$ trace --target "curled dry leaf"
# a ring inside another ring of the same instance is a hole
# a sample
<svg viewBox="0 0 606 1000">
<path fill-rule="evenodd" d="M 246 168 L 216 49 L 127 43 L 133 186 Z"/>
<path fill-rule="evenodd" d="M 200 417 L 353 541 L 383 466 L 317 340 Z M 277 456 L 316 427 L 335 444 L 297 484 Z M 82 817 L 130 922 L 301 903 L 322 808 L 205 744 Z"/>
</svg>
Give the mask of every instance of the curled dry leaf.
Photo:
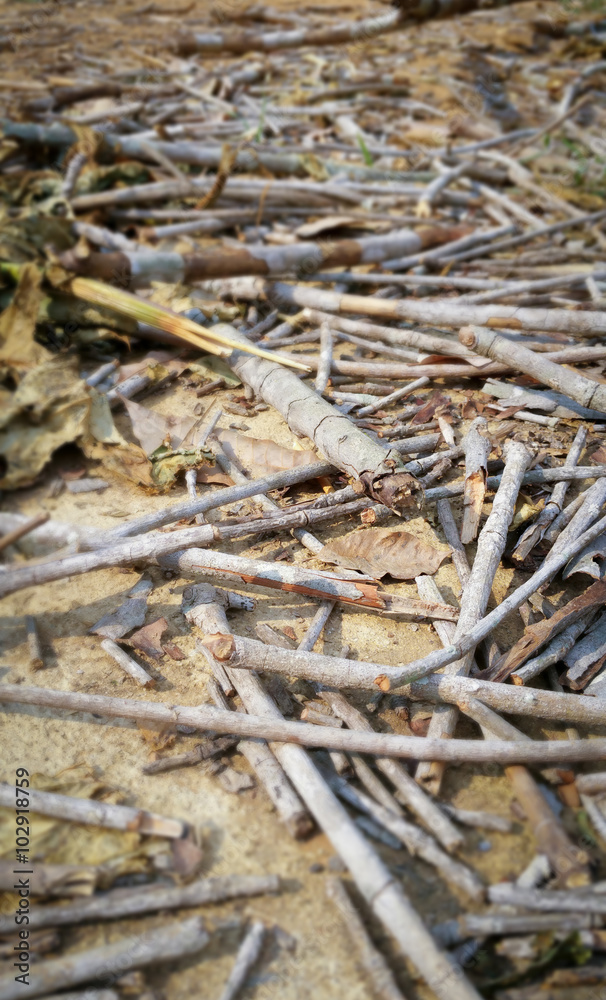
<svg viewBox="0 0 606 1000">
<path fill-rule="evenodd" d="M 247 470 L 253 473 L 266 475 L 273 472 L 291 469 L 308 464 L 315 463 L 318 459 L 316 453 L 310 450 L 297 450 L 285 448 L 269 439 L 258 440 L 231 430 L 220 430 L 214 433 L 225 452 L 230 459 L 239 461 Z"/>
<path fill-rule="evenodd" d="M 163 646 L 160 644 L 161 637 L 168 625 L 166 618 L 162 617 L 135 632 L 127 641 L 126 639 L 127 644 L 155 659 L 160 659 L 165 655 Z"/>
<path fill-rule="evenodd" d="M 388 574 L 399 579 L 412 579 L 420 575 L 433 575 L 445 559 L 449 557 L 451 549 L 445 546 L 437 548 L 405 530 L 386 528 L 371 528 L 353 532 L 324 546 L 318 555 L 319 559 L 351 569 L 357 569 L 376 578 L 380 578 Z"/>
</svg>

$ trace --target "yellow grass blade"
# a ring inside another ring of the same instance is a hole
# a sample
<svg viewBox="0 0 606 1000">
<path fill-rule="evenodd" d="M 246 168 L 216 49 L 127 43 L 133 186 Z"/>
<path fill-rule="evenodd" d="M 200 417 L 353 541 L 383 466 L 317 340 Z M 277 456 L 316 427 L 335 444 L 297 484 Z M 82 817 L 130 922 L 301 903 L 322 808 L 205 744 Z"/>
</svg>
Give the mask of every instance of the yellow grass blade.
<svg viewBox="0 0 606 1000">
<path fill-rule="evenodd" d="M 244 345 L 221 335 L 167 309 L 150 302 L 145 301 L 130 293 L 96 280 L 85 278 L 73 278 L 66 286 L 74 296 L 98 305 L 103 305 L 121 314 L 168 332 L 195 346 L 221 356 L 226 356 L 228 352 L 220 347 L 240 350 L 250 354 L 307 372 L 311 370 L 307 366 L 250 344 Z"/>
</svg>

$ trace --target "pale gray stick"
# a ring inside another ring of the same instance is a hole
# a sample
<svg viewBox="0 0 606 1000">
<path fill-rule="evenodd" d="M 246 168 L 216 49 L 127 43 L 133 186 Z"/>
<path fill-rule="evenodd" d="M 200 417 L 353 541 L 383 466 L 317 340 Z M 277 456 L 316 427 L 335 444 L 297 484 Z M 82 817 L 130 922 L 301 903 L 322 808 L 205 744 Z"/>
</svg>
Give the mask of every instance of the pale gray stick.
<svg viewBox="0 0 606 1000">
<path fill-rule="evenodd" d="M 446 604 L 437 605 L 374 589 L 368 578 L 355 573 L 349 576 L 322 571 L 309 571 L 295 564 L 270 562 L 233 555 L 215 550 L 193 548 L 164 558 L 159 563 L 164 567 L 178 571 L 180 575 L 199 574 L 208 579 L 233 579 L 239 583 L 246 582 L 272 589 L 286 589 L 320 599 L 330 599 L 361 607 L 373 608 L 384 613 L 399 613 L 432 618 L 436 617 L 452 620 L 457 619 L 457 610 Z"/>
<path fill-rule="evenodd" d="M 207 706 L 189 707 L 154 703 L 7 684 L 0 685 L 0 704 L 26 704 L 146 722 L 157 728 L 185 725 L 204 732 L 209 731 L 323 748 L 416 759 L 441 760 L 453 762 L 497 761 L 505 766 L 512 764 L 563 764 L 575 761 L 606 759 L 606 740 L 601 739 L 514 744 L 473 740 L 429 740 L 390 734 L 368 733 L 225 712 Z M 543 697 L 539 703 L 539 711 L 532 711 L 535 702 L 521 699 L 521 705 L 507 694 L 508 711 L 559 718 L 563 715 L 573 721 L 604 723 L 604 703 L 599 700 L 539 691 Z M 475 686 L 478 682 L 459 677 L 439 677 L 439 685 L 414 684 L 411 694 L 424 701 L 439 696 L 449 697 L 454 703 L 461 700 L 460 682 L 454 690 L 440 687 L 443 682 L 464 681 Z M 171 823 L 183 833 L 183 824 L 165 820 L 162 825 L 149 823 L 132 809 L 140 832 L 167 836 L 167 825 Z M 16 789 L 0 786 L 0 805 L 12 804 Z M 482 691 L 481 696 L 488 703 L 501 701 L 488 691 Z M 594 702 L 577 710 L 568 704 L 568 698 L 575 702 Z M 510 687 L 512 693 L 526 695 L 526 690 Z M 486 688 L 498 688 L 504 685 L 486 683 Z"/>
<path fill-rule="evenodd" d="M 443 945 L 450 947 L 470 937 L 505 936 L 547 932 L 561 930 L 571 932 L 601 926 L 601 922 L 594 915 L 582 913 L 579 906 L 580 912 L 567 914 L 562 913 L 511 915 L 505 913 L 465 914 L 454 920 L 433 927 L 432 932 Z"/>
<path fill-rule="evenodd" d="M 396 815 L 400 816 L 404 816 L 403 808 L 399 802 L 385 786 L 360 754 L 352 753 L 349 756 L 356 777 L 372 798 L 381 805 Z"/>
<path fill-rule="evenodd" d="M 233 1000 L 244 985 L 252 968 L 257 961 L 262 949 L 265 932 L 265 927 L 263 923 L 256 920 L 249 929 L 239 949 L 232 970 L 219 1000 Z"/>
<path fill-rule="evenodd" d="M 486 487 L 488 459 L 493 446 L 487 435 L 487 420 L 483 417 L 478 417 L 472 423 L 462 442 L 465 458 L 465 484 L 463 500 L 463 521 L 461 531 L 461 543 L 467 544 L 474 540 L 478 531 Z"/>
<path fill-rule="evenodd" d="M 519 539 L 513 554 L 516 560 L 524 561 L 535 546 L 543 537 L 547 529 L 562 511 L 565 498 L 569 483 L 563 482 L 556 484 L 548 501 L 536 520 L 522 535 Z M 578 429 L 574 440 L 564 463 L 565 467 L 573 467 L 577 465 L 586 442 L 588 432 L 585 425 L 581 425 Z"/>
<path fill-rule="evenodd" d="M 348 934 L 351 939 L 361 963 L 369 978 L 373 991 L 380 1000 L 405 1000 L 384 957 L 374 945 L 342 881 L 336 878 L 326 879 L 326 893 L 341 913 Z"/>
<path fill-rule="evenodd" d="M 305 386 L 298 377 L 279 364 L 254 357 L 251 365 L 251 356 L 235 350 L 228 361 L 232 370 L 260 396 L 281 413 L 294 434 L 308 437 L 327 460 L 349 476 L 360 481 L 368 495 L 392 508 L 413 503 L 411 498 L 415 485 L 404 472 L 401 458 L 396 451 L 386 451 L 312 389 Z M 214 327 L 215 332 L 222 332 L 246 345 L 246 338 L 231 327 Z"/>
<path fill-rule="evenodd" d="M 279 816 L 291 835 L 296 839 L 301 839 L 309 834 L 313 828 L 313 823 L 301 800 L 286 776 L 279 762 L 264 740 L 240 740 L 237 747 L 238 751 L 246 758 L 265 789 Z M 230 707 L 221 687 L 214 677 L 208 677 L 206 687 L 217 707 L 229 711 Z"/>
<path fill-rule="evenodd" d="M 315 380 L 314 387 L 317 393 L 322 393 L 326 390 L 331 372 L 333 344 L 333 335 L 329 324 L 325 322 L 321 325 L 320 338 L 320 351 L 318 367 Z"/>
<path fill-rule="evenodd" d="M 313 478 L 329 475 L 333 470 L 333 466 L 325 462 L 318 462 L 308 466 L 301 466 L 269 475 L 259 480 L 248 480 L 243 484 L 221 490 L 202 497 L 195 501 L 189 500 L 174 504 L 152 513 L 127 521 L 118 528 L 101 533 L 97 540 L 97 547 L 105 546 L 131 535 L 137 535 L 176 521 L 194 516 L 239 500 L 297 484 Z"/>
<path fill-rule="evenodd" d="M 471 571 L 465 550 L 462 544 L 450 504 L 448 500 L 438 500 L 436 506 L 438 517 L 447 542 L 451 546 L 452 552 L 451 557 L 456 570 L 459 581 L 464 588 L 467 584 Z"/>
<path fill-rule="evenodd" d="M 515 511 L 515 506 L 524 473 L 532 457 L 523 444 L 513 441 L 505 445 L 506 464 L 501 483 L 493 502 L 492 510 L 479 537 L 475 559 L 468 581 L 463 590 L 459 620 L 452 639 L 453 644 L 466 637 L 485 613 L 497 569 L 507 542 L 507 531 Z M 457 708 L 450 708 L 432 715 L 427 736 L 431 738 L 447 739 L 453 737 L 458 715 Z M 440 763 L 418 767 L 415 777 L 435 794 L 439 791 L 444 768 Z M 447 671 L 452 674 L 469 675 L 474 659 L 472 650 Z"/>
<path fill-rule="evenodd" d="M 496 739 L 508 741 L 528 742 L 532 739 L 518 729 L 478 699 L 470 696 L 459 702 L 458 707 L 463 713 L 474 720 L 481 729 L 485 739 Z M 542 768 L 541 772 L 544 778 L 551 783 L 557 785 L 562 784 L 562 777 L 557 768 Z"/>
<path fill-rule="evenodd" d="M 247 293 L 256 299 L 263 291 L 272 303 L 279 303 L 282 308 L 289 305 L 317 308 L 334 313 L 351 313 L 374 316 L 383 319 L 408 320 L 430 326 L 462 327 L 467 324 L 482 326 L 497 321 L 502 328 L 509 319 L 516 329 L 573 334 L 588 337 L 600 337 L 606 330 L 606 314 L 600 311 L 533 308 L 497 305 L 477 305 L 461 303 L 448 298 L 419 300 L 408 298 L 392 300 L 360 295 L 351 295 L 260 279 L 237 278 L 222 283 L 226 291 L 247 297 Z M 509 357 L 505 363 L 510 368 L 514 363 Z"/>
<path fill-rule="evenodd" d="M 406 806 L 436 837 L 448 851 L 454 850 L 463 843 L 463 837 L 441 809 L 438 803 L 434 802 L 416 782 L 400 762 L 386 758 L 378 757 L 375 764 L 398 790 L 400 799 Z M 366 718 L 346 699 L 342 693 L 331 688 L 322 687 L 320 693 L 338 717 L 343 719 L 349 728 L 356 731 L 375 732 Z"/>
<path fill-rule="evenodd" d="M 547 557 L 547 561 L 554 558 L 565 549 L 569 541 L 573 539 L 592 525 L 600 515 L 606 501 L 606 478 L 597 481 L 585 492 L 583 502 L 568 524 L 555 541 Z"/>
<path fill-rule="evenodd" d="M 156 683 L 154 678 L 119 646 L 110 639 L 105 639 L 101 644 L 101 648 L 128 674 L 140 685 L 144 687 L 154 687 Z"/>
<path fill-rule="evenodd" d="M 602 841 L 606 842 L 606 815 L 600 809 L 592 797 L 586 794 L 580 793 L 581 803 L 589 818 L 596 832 Z"/>
<path fill-rule="evenodd" d="M 550 527 L 547 528 L 543 537 L 544 543 L 553 544 L 556 539 L 567 526 L 585 501 L 586 489 L 570 502 L 555 518 Z"/>
<path fill-rule="evenodd" d="M 358 887 L 388 931 L 395 937 L 404 954 L 409 957 L 440 1000 L 479 1000 L 479 995 L 456 964 L 445 954 L 439 950 L 405 895 L 371 847 L 352 822 L 306 753 L 299 747 L 285 745 L 274 750 L 283 767 L 315 818 L 351 871 Z M 278 709 L 266 693 L 257 677 L 244 671 L 231 668 L 229 672 L 247 709 L 269 716 L 267 721 L 284 723 Z M 229 628 L 224 612 L 218 605 L 207 605 L 209 613 L 207 627 L 210 632 L 229 634 Z M 343 733 L 347 731 L 311 726 L 325 734 Z"/>
<path fill-rule="evenodd" d="M 519 343 L 513 344 L 493 330 L 483 327 L 474 326 L 463 329 L 458 336 L 464 345 L 482 355 L 497 361 L 508 363 L 518 370 L 563 393 L 584 406 L 595 408 L 602 413 L 606 413 L 606 386 L 552 361 L 544 354 L 536 354 Z M 606 320 L 606 313 L 601 314 Z"/>
<path fill-rule="evenodd" d="M 504 817 L 482 811 L 466 810 L 460 809 L 449 804 L 443 804 L 442 808 L 456 821 L 466 826 L 490 830 L 505 833 L 511 832 L 512 822 Z"/>
<path fill-rule="evenodd" d="M 333 601 L 327 600 L 320 603 L 316 612 L 305 635 L 297 648 L 300 651 L 311 651 L 319 638 L 329 617 L 337 603 Z M 334 766 L 338 774 L 346 773 L 349 769 L 349 763 L 346 756 L 338 751 L 331 751 L 330 756 Z M 316 690 L 319 690 L 319 686 L 315 685 Z"/>
<path fill-rule="evenodd" d="M 303 317 L 317 323 L 328 321 L 334 330 L 392 344 L 406 345 L 418 349 L 426 354 L 444 354 L 469 360 L 475 356 L 456 340 L 448 337 L 441 337 L 422 331 L 394 328 L 375 324 L 356 319 L 352 319 L 311 308 L 305 308 L 302 313 Z M 425 280 L 430 283 L 434 280 L 429 275 Z"/>
<path fill-rule="evenodd" d="M 592 795 L 606 792 L 606 772 L 593 772 L 595 773 L 577 775 L 576 784 L 579 792 Z"/>
<path fill-rule="evenodd" d="M 582 774 L 577 775 L 575 780 L 578 791 L 583 794 L 592 795 L 601 795 L 606 792 L 606 771 L 599 771 L 590 773 Z"/>
<path fill-rule="evenodd" d="M 58 557 L 53 560 L 24 565 L 6 572 L 0 580 L 0 597 L 18 590 L 105 568 L 143 562 L 156 563 L 158 559 L 181 549 L 187 550 L 194 546 L 208 546 L 220 541 L 228 541 L 248 535 L 262 534 L 276 530 L 292 530 L 315 554 L 322 545 L 304 526 L 333 521 L 374 506 L 366 497 L 359 497 L 350 504 L 336 504 L 308 511 L 277 512 L 275 517 L 253 518 L 234 525 L 219 526 L 216 522 L 169 532 L 149 532 L 132 539 L 128 538 L 96 551 Z M 85 548 L 96 549 L 93 537 L 83 534 Z"/>
<path fill-rule="evenodd" d="M 60 794 L 40 791 L 30 788 L 25 790 L 17 789 L 10 785 L 0 784 L 0 806 L 15 808 L 15 797 L 27 798 L 29 811 L 72 822 L 123 830 L 135 830 L 140 833 L 177 839 L 184 835 L 186 827 L 182 821 L 165 817 L 139 809 L 95 800 L 77 798 Z M 3 700 L 8 691 L 8 685 L 7 690 L 3 689 L 0 696 Z"/>
<path fill-rule="evenodd" d="M 236 875 L 199 879 L 187 885 L 165 886 L 148 886 L 130 889 L 126 894 L 123 889 L 114 890 L 82 901 L 61 905 L 34 907 L 30 913 L 30 928 L 56 927 L 91 922 L 128 918 L 167 909 L 179 909 L 223 902 L 232 899 L 280 892 L 280 879 L 276 874 L 260 875 Z M 5 934 L 14 929 L 14 917 L 2 916 L 0 920 L 0 933 Z"/>
<path fill-rule="evenodd" d="M 511 674 L 511 681 L 517 685 L 524 685 L 542 672 L 548 667 L 562 660 L 566 653 L 573 648 L 576 641 L 587 628 L 594 615 L 591 614 L 574 623 L 552 639 L 541 654 L 525 663 Z"/>
<path fill-rule="evenodd" d="M 16 981 L 13 972 L 0 977 L 0 995 L 3 1000 L 18 1000 L 27 999 L 96 979 L 116 980 L 130 970 L 199 953 L 208 943 L 209 937 L 199 916 L 182 921 L 165 923 L 161 927 L 136 937 L 127 937 L 115 943 L 37 963 L 30 970 L 28 986 Z"/>
<path fill-rule="evenodd" d="M 606 894 L 590 893 L 586 891 L 564 890 L 521 889 L 510 883 L 499 883 L 489 887 L 488 895 L 490 902 L 502 905 L 509 905 L 534 910 L 546 911 L 554 913 L 568 912 L 588 915 L 606 915 Z"/>
<path fill-rule="evenodd" d="M 580 536 L 566 545 L 562 551 L 546 559 L 539 570 L 476 625 L 459 643 L 444 650 L 439 650 L 407 665 L 401 673 L 401 683 L 422 677 L 461 658 L 475 648 L 482 639 L 486 638 L 509 613 L 519 607 L 543 585 L 553 578 L 556 574 L 569 560 L 603 532 L 606 528 L 606 517 L 603 517 Z M 386 678 L 384 682 L 380 677 L 375 682 L 384 690 L 389 690 L 394 684 Z"/>
<path fill-rule="evenodd" d="M 358 416 L 362 417 L 375 412 L 379 409 L 382 409 L 394 402 L 398 401 L 413 392 L 429 383 L 430 379 L 424 376 L 395 391 L 389 395 L 381 398 L 378 402 L 362 407 L 358 412 Z"/>
<path fill-rule="evenodd" d="M 459 889 L 471 898 L 477 901 L 484 897 L 484 886 L 474 872 L 445 853 L 436 843 L 432 837 L 421 829 L 385 807 L 363 792 L 354 788 L 344 779 L 334 775 L 327 779 L 333 790 L 351 805 L 369 815 L 402 843 L 411 855 L 420 857 L 427 863 L 436 868 L 447 883 Z"/>
</svg>

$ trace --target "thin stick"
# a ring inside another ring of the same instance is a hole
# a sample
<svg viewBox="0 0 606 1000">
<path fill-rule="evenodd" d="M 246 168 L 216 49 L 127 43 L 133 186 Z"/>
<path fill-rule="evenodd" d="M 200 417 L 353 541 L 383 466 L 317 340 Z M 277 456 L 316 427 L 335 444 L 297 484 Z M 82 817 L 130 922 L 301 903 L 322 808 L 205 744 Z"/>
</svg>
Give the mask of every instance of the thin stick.
<svg viewBox="0 0 606 1000">
<path fill-rule="evenodd" d="M 171 922 L 140 936 L 125 938 L 115 943 L 70 955 L 68 961 L 64 955 L 52 960 L 35 963 L 29 974 L 28 987 L 15 980 L 14 972 L 0 976 L 0 996 L 5 1000 L 19 1000 L 23 997 L 36 997 L 85 982 L 101 979 L 115 981 L 131 970 L 166 961 L 170 961 L 199 953 L 210 940 L 200 917 L 194 917 L 187 920 Z"/>
<path fill-rule="evenodd" d="M 438 804 L 432 800 L 410 775 L 404 766 L 392 759 L 378 757 L 375 761 L 376 765 L 398 790 L 400 799 L 450 852 L 461 846 L 463 837 L 444 813 Z M 374 732 L 370 723 L 344 696 L 341 692 L 327 688 L 321 688 L 320 694 L 337 716 L 345 721 L 349 728 L 357 731 Z"/>
<path fill-rule="evenodd" d="M 533 830 L 538 849 L 548 857 L 551 866 L 562 886 L 576 886 L 589 883 L 588 855 L 571 841 L 563 826 L 527 768 L 517 765 L 505 768 L 505 773 L 512 786 Z M 502 738 L 509 740 L 526 741 L 524 735 L 507 723 L 508 732 L 495 732 L 495 721 L 498 728 L 503 721 L 491 710 L 472 699 L 465 703 L 461 703 L 460 708 L 482 725 L 485 737 Z M 488 729 L 483 728 L 487 720 Z"/>
<path fill-rule="evenodd" d="M 38 670 L 44 667 L 44 660 L 36 621 L 33 616 L 27 615 L 25 621 L 30 665 L 33 670 Z"/>
<path fill-rule="evenodd" d="M 478 901 L 484 897 L 484 887 L 476 875 L 468 868 L 448 855 L 439 847 L 431 836 L 413 824 L 396 814 L 361 791 L 353 788 L 347 781 L 335 775 L 328 778 L 329 786 L 347 802 L 372 817 L 378 824 L 386 829 L 402 843 L 411 855 L 420 857 L 427 863 L 436 868 L 447 883 L 462 891 L 472 899 Z"/>
<path fill-rule="evenodd" d="M 529 350 L 518 343 L 514 345 L 508 340 L 489 329 L 477 326 L 466 328 L 460 332 L 459 338 L 464 345 L 482 355 L 501 362 L 505 359 L 519 371 L 529 375 L 585 406 L 594 408 L 602 412 L 606 412 L 606 387 L 570 369 L 566 369 L 552 361 L 544 354 L 539 355 Z"/>
<path fill-rule="evenodd" d="M 0 597 L 27 587 L 42 584 L 108 567 L 128 565 L 144 562 L 157 563 L 161 557 L 189 547 L 210 545 L 214 542 L 229 541 L 249 535 L 263 534 L 281 530 L 300 531 L 306 542 L 313 537 L 306 529 L 314 523 L 328 523 L 375 506 L 367 497 L 359 497 L 352 502 L 341 506 L 337 504 L 310 510 L 279 511 L 272 517 L 246 519 L 238 524 L 221 526 L 215 523 L 180 530 L 164 534 L 149 532 L 132 539 L 128 538 L 95 551 L 61 557 L 54 561 L 29 564 L 7 572 L 0 580 Z M 70 532 L 70 526 L 58 522 L 52 538 L 53 542 L 63 541 L 70 535 L 77 537 L 75 530 Z M 81 533 L 87 548 L 95 548 L 95 538 L 86 532 Z M 314 543 L 312 551 L 316 552 L 317 548 Z"/>
<path fill-rule="evenodd" d="M 424 676 L 461 658 L 468 653 L 514 610 L 518 608 L 544 584 L 553 578 L 556 574 L 570 559 L 601 534 L 606 528 L 606 517 L 603 517 L 580 536 L 566 545 L 561 552 L 547 559 L 539 570 L 475 626 L 458 644 L 441 651 L 437 651 L 417 661 L 408 664 L 401 673 L 401 683 Z M 377 678 L 377 682 L 382 690 L 389 690 L 394 683 L 386 678 Z"/>
<path fill-rule="evenodd" d="M 181 575 L 200 574 L 210 579 L 231 579 L 259 586 L 302 594 L 321 600 L 330 599 L 354 606 L 365 607 L 390 613 L 397 613 L 450 620 L 456 619 L 458 613 L 450 605 L 419 601 L 401 596 L 392 596 L 362 578 L 353 576 L 348 580 L 345 574 L 338 575 L 322 571 L 309 571 L 293 564 L 271 563 L 207 549 L 191 549 L 161 559 L 161 565 L 178 571 Z"/>
<path fill-rule="evenodd" d="M 47 522 L 50 518 L 49 512 L 43 512 L 28 520 L 20 526 L 0 537 L 0 552 L 14 544 L 26 535 Z"/>
<path fill-rule="evenodd" d="M 255 921 L 248 931 L 238 951 L 235 962 L 221 996 L 220 1000 L 233 1000 L 244 985 L 251 969 L 257 961 L 262 949 L 265 932 L 265 925 L 259 921 Z"/>
<path fill-rule="evenodd" d="M 351 871 L 358 887 L 384 926 L 395 938 L 404 954 L 413 962 L 440 1000 L 479 1000 L 479 996 L 460 969 L 438 948 L 400 887 L 340 804 L 308 756 L 301 748 L 285 745 L 274 750 L 292 783 L 301 795 L 313 815 Z M 267 695 L 257 677 L 242 670 L 227 668 L 247 709 L 262 713 L 265 723 L 286 726 L 274 702 Z M 214 604 L 207 627 L 214 628 L 219 624 L 221 633 L 229 633 L 229 627 L 223 610 Z M 310 726 L 333 739 L 335 734 L 345 735 L 349 731 Z"/>
<path fill-rule="evenodd" d="M 459 618 L 452 640 L 453 644 L 465 638 L 482 617 L 486 609 L 494 580 L 507 540 L 507 529 L 512 520 L 523 475 L 531 457 L 524 445 L 516 441 L 506 444 L 506 464 L 500 486 L 494 499 L 492 510 L 479 538 L 475 560 L 467 583 L 464 587 Z M 454 707 L 432 714 L 427 738 L 446 739 L 453 737 L 458 714 Z M 417 769 L 416 780 L 425 784 L 435 795 L 439 791 L 444 767 L 437 763 L 430 767 L 424 766 Z M 448 674 L 469 675 L 473 662 L 473 653 L 471 649 L 460 661 L 449 665 Z"/>
<path fill-rule="evenodd" d="M 110 639 L 105 639 L 101 644 L 101 648 L 112 657 L 117 664 L 141 686 L 146 687 L 154 687 L 156 683 L 155 679 L 139 664 L 115 643 Z"/>
<path fill-rule="evenodd" d="M 323 393 L 326 389 L 330 377 L 332 360 L 333 342 L 333 335 L 330 327 L 328 323 L 323 323 L 321 327 L 320 340 L 320 353 L 317 372 L 314 387 L 317 393 Z"/>
<path fill-rule="evenodd" d="M 355 948 L 360 961 L 371 983 L 373 992 L 381 1000 L 405 1000 L 384 957 L 374 945 L 342 881 L 336 878 L 328 878 L 326 882 L 326 892 L 341 914 L 348 934 Z"/>
<path fill-rule="evenodd" d="M 594 799 L 590 795 L 580 794 L 581 803 L 589 818 L 595 830 L 602 841 L 606 842 L 606 816 L 598 806 Z"/>
<path fill-rule="evenodd" d="M 606 895 L 598 893 L 590 893 L 586 891 L 560 890 L 521 889 L 509 883 L 500 883 L 489 887 L 488 894 L 490 902 L 502 905 L 511 905 L 532 910 L 547 911 L 553 913 L 571 912 L 582 913 L 586 915 L 606 915 Z"/>
<path fill-rule="evenodd" d="M 219 903 L 232 899 L 280 892 L 280 879 L 277 875 L 233 875 L 197 880 L 185 886 L 146 886 L 142 888 L 131 888 L 127 894 L 121 888 L 78 902 L 55 906 L 40 906 L 33 908 L 30 914 L 29 928 L 57 927 L 90 922 L 129 918 L 166 909 L 178 909 Z M 7 933 L 14 928 L 14 921 L 5 916 L 0 918 L 0 933 Z"/>
<path fill-rule="evenodd" d="M 465 485 L 463 501 L 463 522 L 461 532 L 461 543 L 466 544 L 474 540 L 478 531 L 486 489 L 487 471 L 487 465 L 492 446 L 491 442 L 487 436 L 487 422 L 485 418 L 479 416 L 472 424 L 462 442 L 465 455 Z"/>
<path fill-rule="evenodd" d="M 185 725 L 201 731 L 231 734 L 314 747 L 423 760 L 441 760 L 453 762 L 473 762 L 496 761 L 505 765 L 517 763 L 566 763 L 574 761 L 606 759 L 606 739 L 515 744 L 473 740 L 432 740 L 389 734 L 368 733 L 221 711 L 207 706 L 189 707 L 139 701 L 5 684 L 0 687 L 0 704 L 29 704 L 149 722 L 157 728 Z M 138 832 L 168 836 L 183 835 L 183 824 L 152 815 L 131 810 Z M 587 715 L 582 721 L 603 721 L 604 704 L 596 699 L 596 705 L 584 709 Z M 14 804 L 15 789 L 0 785 L 0 806 Z M 574 701 L 591 700 L 548 692 L 540 693 L 553 699 L 573 697 Z M 547 702 L 546 706 L 557 714 L 561 702 Z M 440 678 L 440 680 L 465 680 L 474 686 L 477 682 L 462 678 Z M 101 803 L 91 803 L 108 811 L 111 807 Z M 423 698 L 431 694 L 431 688 L 423 688 Z M 565 716 L 575 721 L 574 711 Z M 127 808 L 112 805 L 111 810 Z M 511 688 L 515 694 L 526 692 Z M 38 797 L 52 794 L 37 792 Z M 68 797 L 52 795 L 53 799 Z"/>
<path fill-rule="evenodd" d="M 108 545 L 126 536 L 135 535 L 158 528 L 166 524 L 188 518 L 249 497 L 266 493 L 330 474 L 334 468 L 324 461 L 304 467 L 298 467 L 269 475 L 259 480 L 249 480 L 243 484 L 221 490 L 193 501 L 189 500 L 168 506 L 157 512 L 139 517 L 126 522 L 118 529 L 102 533 L 97 547 Z"/>
<path fill-rule="evenodd" d="M 402 388 L 395 391 L 389 395 L 380 399 L 378 402 L 362 407 L 358 412 L 358 416 L 362 417 L 385 407 L 405 397 L 420 388 L 428 384 L 430 380 L 425 376 L 415 380 Z"/>
<path fill-rule="evenodd" d="M 537 309 L 498 305 L 477 305 L 460 303 L 447 298 L 418 301 L 412 298 L 391 300 L 361 295 L 351 295 L 256 279 L 254 284 L 255 298 L 263 291 L 270 302 L 284 308 L 289 305 L 321 309 L 333 313 L 350 313 L 373 316 L 384 319 L 404 319 L 430 326 L 462 327 L 470 324 L 487 327 L 538 330 L 546 332 L 566 333 L 589 337 L 601 336 L 606 330 L 606 320 L 604 312 L 572 311 L 564 309 Z M 234 291 L 246 287 L 239 278 L 229 284 Z M 505 363 L 509 368 L 512 362 L 509 358 Z"/>
<path fill-rule="evenodd" d="M 260 782 L 264 787 L 281 821 L 295 839 L 302 839 L 310 834 L 313 829 L 313 822 L 301 800 L 286 776 L 279 762 L 265 741 L 248 739 L 238 742 L 238 750 L 248 761 Z M 220 686 L 213 676 L 207 679 L 207 688 L 217 707 L 229 711 L 230 706 Z"/>
<path fill-rule="evenodd" d="M 67 821 L 121 830 L 135 831 L 142 834 L 178 839 L 183 836 L 186 828 L 182 821 L 165 817 L 135 808 L 93 800 L 76 798 L 54 793 L 38 791 L 30 788 L 26 791 L 7 785 L 0 784 L 0 806 L 15 808 L 15 796 L 27 798 L 28 808 L 33 812 Z M 5 701 L 5 692 L 3 688 L 1 700 Z M 32 691 L 44 690 L 32 688 Z"/>
<path fill-rule="evenodd" d="M 562 511 L 569 484 L 565 481 L 555 485 L 550 498 L 534 523 L 520 537 L 513 554 L 513 558 L 521 562 L 525 560 L 535 546 L 543 537 L 547 529 Z M 588 431 L 585 425 L 581 425 L 578 429 L 564 464 L 567 467 L 576 467 L 585 446 Z"/>
<path fill-rule="evenodd" d="M 579 792 L 590 795 L 599 794 L 606 792 L 606 772 L 594 772 L 596 773 L 578 775 L 576 779 L 576 784 Z"/>
</svg>

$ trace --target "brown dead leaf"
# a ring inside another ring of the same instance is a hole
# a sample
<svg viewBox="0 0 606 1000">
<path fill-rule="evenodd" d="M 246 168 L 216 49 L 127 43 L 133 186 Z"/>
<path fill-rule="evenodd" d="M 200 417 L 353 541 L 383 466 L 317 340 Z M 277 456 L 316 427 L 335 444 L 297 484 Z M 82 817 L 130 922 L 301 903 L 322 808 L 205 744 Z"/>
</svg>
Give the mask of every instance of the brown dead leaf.
<svg viewBox="0 0 606 1000">
<path fill-rule="evenodd" d="M 249 472 L 266 475 L 272 472 L 285 470 L 317 462 L 317 456 L 315 452 L 308 450 L 296 450 L 282 447 L 273 441 L 268 439 L 258 440 L 235 431 L 220 429 L 215 434 L 227 456 L 232 460 L 239 461 Z"/>
<path fill-rule="evenodd" d="M 164 443 L 168 443 L 171 448 L 178 448 L 193 426 L 196 421 L 196 417 L 188 416 L 181 417 L 161 415 L 129 399 L 122 397 L 132 424 L 133 432 L 139 441 L 146 455 L 151 455 Z"/>
<path fill-rule="evenodd" d="M 591 461 L 601 464 L 606 464 L 606 445 L 602 445 L 592 453 L 590 457 Z"/>
<path fill-rule="evenodd" d="M 317 556 L 323 561 L 336 564 L 349 569 L 357 569 L 378 579 L 388 574 L 399 579 L 412 579 L 420 575 L 433 575 L 451 552 L 449 547 L 436 548 L 406 530 L 386 528 L 371 528 L 351 533 L 324 546 Z"/>
<path fill-rule="evenodd" d="M 129 645 L 141 651 L 154 659 L 161 659 L 164 655 L 164 650 L 160 641 L 162 635 L 168 626 L 167 620 L 162 617 L 135 632 L 129 639 L 124 641 Z"/>
<path fill-rule="evenodd" d="M 205 466 L 197 470 L 197 482 L 204 484 L 214 484 L 228 486 L 233 486 L 234 482 L 228 474 L 223 473 L 219 470 L 212 467 Z"/>
</svg>

